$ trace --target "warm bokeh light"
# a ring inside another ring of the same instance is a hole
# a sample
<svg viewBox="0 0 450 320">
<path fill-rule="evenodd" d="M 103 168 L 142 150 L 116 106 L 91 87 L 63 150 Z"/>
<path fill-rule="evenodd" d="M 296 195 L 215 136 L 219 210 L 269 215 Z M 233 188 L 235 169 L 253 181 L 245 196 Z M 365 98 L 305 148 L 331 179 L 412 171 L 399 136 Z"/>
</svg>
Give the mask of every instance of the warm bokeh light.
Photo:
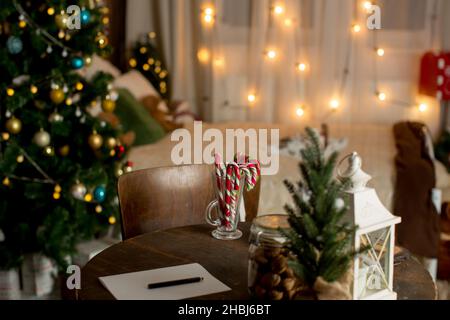
<svg viewBox="0 0 450 320">
<path fill-rule="evenodd" d="M 256 95 L 254 93 L 250 93 L 247 98 L 248 102 L 253 103 L 256 101 Z"/>
<path fill-rule="evenodd" d="M 303 105 L 297 105 L 296 108 L 296 115 L 299 117 L 303 117 L 304 113 L 305 113 Z"/>
<path fill-rule="evenodd" d="M 293 26 L 294 22 L 294 20 L 290 18 L 286 18 L 285 20 L 284 18 L 284 23 L 285 27 L 288 27 L 289 28 Z"/>
<path fill-rule="evenodd" d="M 268 59 L 272 60 L 276 59 L 277 55 L 277 52 L 275 50 L 271 49 L 269 50 L 267 50 L 265 54 Z"/>
<path fill-rule="evenodd" d="M 225 59 L 222 57 L 216 57 L 213 62 L 215 67 L 219 68 L 223 68 L 225 65 Z"/>
<path fill-rule="evenodd" d="M 337 99 L 332 99 L 329 104 L 331 109 L 336 110 L 340 107 L 340 101 Z"/>
<path fill-rule="evenodd" d="M 199 50 L 197 54 L 198 59 L 200 62 L 205 64 L 209 62 L 210 58 L 210 53 L 208 49 L 207 48 L 203 48 Z"/>
<path fill-rule="evenodd" d="M 373 5 L 371 1 L 364 1 L 363 4 L 363 8 L 367 11 L 368 11 L 372 8 L 372 4 Z"/>
<path fill-rule="evenodd" d="M 281 4 L 278 4 L 274 6 L 273 11 L 276 15 L 280 15 L 284 13 L 285 9 L 284 8 Z"/>
<path fill-rule="evenodd" d="M 307 64 L 303 62 L 297 64 L 297 69 L 301 72 L 302 72 L 306 71 L 307 67 Z"/>
<path fill-rule="evenodd" d="M 214 23 L 214 19 L 215 11 L 214 7 L 213 7 L 209 5 L 202 10 L 202 18 L 203 22 L 207 25 L 211 25 Z"/>
<path fill-rule="evenodd" d="M 376 52 L 379 57 L 383 57 L 385 54 L 385 50 L 382 48 L 378 48 L 377 47 Z"/>
<path fill-rule="evenodd" d="M 385 101 L 387 97 L 385 93 L 383 92 L 379 92 L 378 91 L 377 96 L 380 101 Z"/>
<path fill-rule="evenodd" d="M 359 33 L 361 30 L 361 26 L 358 24 L 353 24 L 352 27 L 352 31 L 355 33 Z"/>
<path fill-rule="evenodd" d="M 424 111 L 425 113 L 428 109 L 428 105 L 426 103 L 422 103 L 418 106 L 418 110 L 423 113 Z"/>
</svg>

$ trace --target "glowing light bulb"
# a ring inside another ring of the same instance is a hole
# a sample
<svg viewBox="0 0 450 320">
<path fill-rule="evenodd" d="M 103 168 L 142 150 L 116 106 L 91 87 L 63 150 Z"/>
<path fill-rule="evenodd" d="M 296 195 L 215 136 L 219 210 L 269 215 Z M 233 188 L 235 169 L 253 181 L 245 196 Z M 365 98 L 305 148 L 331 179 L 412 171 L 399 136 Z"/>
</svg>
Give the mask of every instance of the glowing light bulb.
<svg viewBox="0 0 450 320">
<path fill-rule="evenodd" d="M 304 113 L 305 113 L 304 109 L 302 105 L 297 105 L 296 111 L 296 115 L 299 117 L 303 117 Z"/>
<path fill-rule="evenodd" d="M 212 16 L 214 13 L 214 8 L 210 7 L 206 7 L 204 10 L 204 14 L 207 15 Z"/>
<path fill-rule="evenodd" d="M 271 60 L 274 60 L 277 56 L 277 52 L 275 50 L 271 49 L 271 50 L 266 51 L 266 57 Z"/>
<path fill-rule="evenodd" d="M 307 67 L 306 63 L 298 63 L 297 65 L 297 69 L 301 72 L 302 72 L 306 71 Z"/>
<path fill-rule="evenodd" d="M 256 100 L 256 95 L 254 93 L 250 93 L 247 98 L 250 103 L 254 103 Z"/>
<path fill-rule="evenodd" d="M 284 13 L 284 7 L 282 5 L 278 4 L 274 6 L 273 11 L 276 15 L 280 15 Z"/>
<path fill-rule="evenodd" d="M 371 1 L 364 1 L 363 4 L 363 8 L 367 11 L 368 11 L 372 8 L 372 4 L 373 5 Z"/>
<path fill-rule="evenodd" d="M 355 33 L 359 33 L 361 30 L 361 26 L 358 24 L 353 24 L 352 29 L 353 32 Z"/>
<path fill-rule="evenodd" d="M 223 68 L 225 65 L 225 61 L 223 57 L 218 57 L 214 59 L 214 66 L 219 68 Z"/>
<path fill-rule="evenodd" d="M 137 63 L 136 59 L 132 58 L 129 60 L 129 63 L 130 67 L 135 68 L 137 65 Z"/>
<path fill-rule="evenodd" d="M 215 11 L 213 7 L 206 7 L 203 11 L 203 20 L 205 24 L 210 25 L 214 23 L 214 17 Z"/>
<path fill-rule="evenodd" d="M 426 103 L 422 103 L 418 106 L 418 110 L 422 113 L 427 111 L 428 107 Z"/>
<path fill-rule="evenodd" d="M 287 19 L 284 19 L 284 25 L 287 27 L 291 27 L 294 23 L 293 19 L 289 18 L 285 18 Z"/>
<path fill-rule="evenodd" d="M 380 48 L 376 49 L 376 52 L 379 57 L 383 57 L 385 54 L 385 50 L 383 48 Z"/>
<path fill-rule="evenodd" d="M 209 62 L 210 58 L 210 53 L 208 49 L 204 48 L 203 48 L 199 50 L 197 54 L 198 59 L 200 62 L 205 64 Z"/>
<path fill-rule="evenodd" d="M 331 109 L 336 110 L 340 107 L 340 103 L 338 99 L 332 99 L 329 104 Z"/>
<path fill-rule="evenodd" d="M 385 101 L 387 97 L 385 93 L 381 92 L 378 92 L 377 95 L 379 100 L 381 101 Z"/>
<path fill-rule="evenodd" d="M 7 88 L 6 92 L 9 97 L 10 95 L 10 97 L 14 95 L 15 93 L 14 89 L 12 88 Z"/>
</svg>

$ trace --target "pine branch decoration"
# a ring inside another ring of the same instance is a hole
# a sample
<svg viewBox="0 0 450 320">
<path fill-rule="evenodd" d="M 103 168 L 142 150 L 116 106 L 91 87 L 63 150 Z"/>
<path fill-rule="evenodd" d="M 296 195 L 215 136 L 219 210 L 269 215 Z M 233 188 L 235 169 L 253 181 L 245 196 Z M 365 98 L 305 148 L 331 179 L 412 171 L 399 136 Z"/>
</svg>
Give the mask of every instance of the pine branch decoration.
<svg viewBox="0 0 450 320">
<path fill-rule="evenodd" d="M 352 247 L 352 242 L 357 228 L 341 221 L 348 209 L 348 205 L 343 198 L 345 205 L 340 207 L 335 205 L 348 184 L 348 181 L 339 181 L 332 176 L 338 159 L 338 153 L 334 153 L 326 159 L 317 133 L 312 128 L 306 128 L 306 134 L 307 147 L 301 151 L 302 160 L 299 166 L 302 176 L 302 181 L 298 183 L 298 189 L 292 183 L 286 180 L 284 182 L 293 199 L 295 206 L 286 205 L 285 209 L 288 214 L 291 230 L 285 233 L 290 242 L 289 246 L 295 257 L 289 263 L 299 278 L 312 288 L 317 278 L 322 277 L 325 281 L 332 282 L 339 280 L 349 268 L 352 260 L 356 255 L 367 248 L 363 248 L 357 252 Z"/>
</svg>

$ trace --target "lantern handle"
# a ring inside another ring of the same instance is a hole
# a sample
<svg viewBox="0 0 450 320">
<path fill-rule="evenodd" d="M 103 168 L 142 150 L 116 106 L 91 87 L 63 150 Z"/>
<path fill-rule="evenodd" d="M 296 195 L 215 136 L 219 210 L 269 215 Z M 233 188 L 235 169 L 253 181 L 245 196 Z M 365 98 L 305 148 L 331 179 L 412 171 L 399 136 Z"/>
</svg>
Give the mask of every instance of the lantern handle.
<svg viewBox="0 0 450 320">
<path fill-rule="evenodd" d="M 362 160 L 360 156 L 359 156 L 357 152 L 353 152 L 342 159 L 338 164 L 337 173 L 339 180 L 343 180 L 348 179 L 350 180 L 350 185 L 348 191 L 354 191 L 352 192 L 363 190 L 366 186 L 367 182 L 371 179 L 371 176 L 366 173 L 362 170 Z M 341 169 L 343 162 L 348 160 L 348 166 L 343 172 Z"/>
<path fill-rule="evenodd" d="M 360 156 L 359 156 L 357 152 L 352 152 L 354 153 L 349 154 L 339 161 L 338 166 L 337 173 L 340 178 L 349 178 L 355 175 L 357 171 L 361 169 L 362 165 L 362 161 Z M 345 160 L 348 160 L 349 165 L 347 169 L 343 172 L 341 171 L 341 167 Z"/>
</svg>

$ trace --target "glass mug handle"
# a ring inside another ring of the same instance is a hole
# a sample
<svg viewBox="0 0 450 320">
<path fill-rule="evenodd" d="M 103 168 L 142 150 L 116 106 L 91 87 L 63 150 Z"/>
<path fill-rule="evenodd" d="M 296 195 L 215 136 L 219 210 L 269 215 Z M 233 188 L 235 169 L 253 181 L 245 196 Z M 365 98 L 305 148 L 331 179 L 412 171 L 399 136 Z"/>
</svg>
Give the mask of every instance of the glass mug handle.
<svg viewBox="0 0 450 320">
<path fill-rule="evenodd" d="M 217 207 L 219 203 L 217 199 L 215 200 L 214 200 L 207 206 L 206 211 L 206 220 L 210 225 L 215 226 L 220 226 L 221 224 L 220 219 L 213 220 L 212 215 L 212 209 L 213 211 L 214 207 Z"/>
</svg>

